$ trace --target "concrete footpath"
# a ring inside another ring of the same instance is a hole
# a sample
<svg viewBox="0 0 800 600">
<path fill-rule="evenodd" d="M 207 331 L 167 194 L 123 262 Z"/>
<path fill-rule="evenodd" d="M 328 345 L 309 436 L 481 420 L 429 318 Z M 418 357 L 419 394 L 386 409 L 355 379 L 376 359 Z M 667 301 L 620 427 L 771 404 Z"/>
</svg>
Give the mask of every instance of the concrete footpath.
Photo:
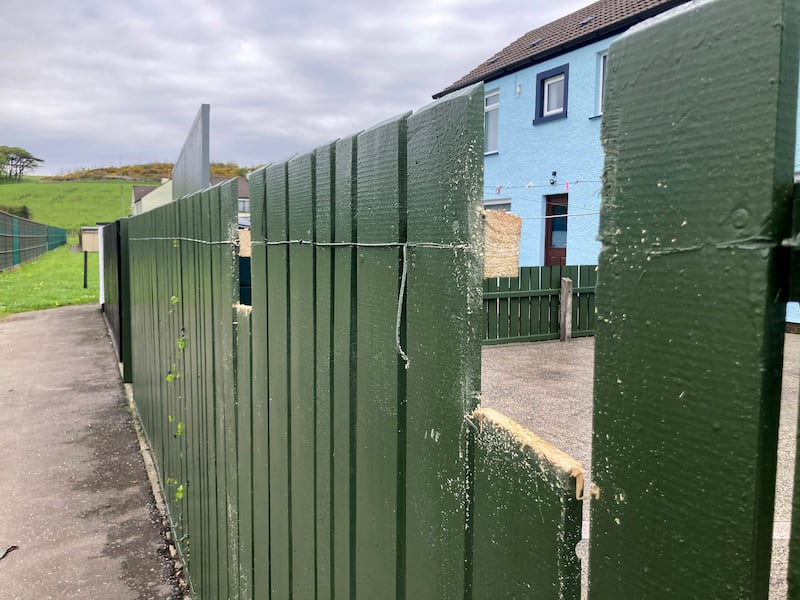
<svg viewBox="0 0 800 600">
<path fill-rule="evenodd" d="M 0 555 L 11 546 L 18 546 L 0 559 L 0 597 L 4 600 L 82 599 L 159 600 L 181 597 L 172 576 L 173 567 L 162 536 L 161 525 L 127 405 L 113 349 L 98 306 L 84 305 L 16 315 L 0 320 L 0 534 Z"/>
</svg>

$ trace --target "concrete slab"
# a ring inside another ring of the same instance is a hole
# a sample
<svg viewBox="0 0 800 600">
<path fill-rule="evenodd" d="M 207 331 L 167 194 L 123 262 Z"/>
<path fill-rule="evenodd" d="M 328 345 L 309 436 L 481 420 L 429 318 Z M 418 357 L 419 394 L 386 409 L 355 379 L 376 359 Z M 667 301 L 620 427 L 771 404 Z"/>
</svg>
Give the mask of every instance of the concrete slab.
<svg viewBox="0 0 800 600">
<path fill-rule="evenodd" d="M 579 338 L 566 343 L 555 341 L 484 347 L 482 353 L 482 379 L 483 405 L 500 411 L 572 456 L 583 466 L 586 473 L 586 491 L 591 484 L 592 413 L 594 357 L 594 338 Z M 787 334 L 785 346 L 776 492 L 775 521 L 770 599 L 775 600 L 787 597 L 786 574 L 794 476 L 795 442 L 797 430 L 798 386 L 800 379 L 800 335 Z M 587 538 L 590 506 L 588 499 L 584 504 L 584 541 L 577 547 L 584 567 L 584 599 L 586 595 Z"/>
<path fill-rule="evenodd" d="M 180 597 L 172 575 L 172 562 L 168 558 L 155 505 L 124 396 L 115 356 L 97 305 L 85 305 L 16 315 L 0 320 L 0 437 L 3 441 L 0 476 L 0 553 L 12 544 L 20 547 L 0 560 L 0 597 L 17 600 L 111 598 L 118 600 L 160 600 Z"/>
</svg>

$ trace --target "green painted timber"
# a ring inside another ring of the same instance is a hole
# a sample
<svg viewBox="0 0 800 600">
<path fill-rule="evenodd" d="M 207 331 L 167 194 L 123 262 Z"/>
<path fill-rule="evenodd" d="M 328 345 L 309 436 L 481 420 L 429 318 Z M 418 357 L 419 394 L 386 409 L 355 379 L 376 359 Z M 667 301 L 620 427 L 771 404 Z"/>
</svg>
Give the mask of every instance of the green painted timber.
<svg viewBox="0 0 800 600">
<path fill-rule="evenodd" d="M 270 530 L 269 515 L 270 497 L 269 434 L 268 329 L 267 324 L 268 310 L 266 246 L 262 243 L 266 235 L 265 224 L 266 170 L 262 169 L 250 174 L 250 185 L 252 254 L 251 261 L 252 293 L 251 334 L 252 370 L 252 509 L 253 529 L 250 538 L 252 545 L 252 586 L 244 582 L 241 591 L 243 600 L 270 598 Z"/>
<path fill-rule="evenodd" d="M 356 333 L 357 354 L 355 475 L 356 479 L 355 515 L 355 589 L 350 591 L 358 597 L 379 597 L 387 600 L 404 597 L 405 521 L 405 367 L 396 347 L 397 337 L 403 344 L 405 335 L 403 324 L 397 324 L 398 302 L 403 252 L 397 247 L 359 247 L 357 265 L 357 318 L 361 325 Z M 406 145 L 407 115 L 403 115 L 361 133 L 358 137 L 356 226 L 359 244 L 397 244 L 406 241 Z"/>
<path fill-rule="evenodd" d="M 474 530 L 474 598 L 510 599 L 527 598 L 562 600 L 578 600 L 580 596 L 580 562 L 574 548 L 581 538 L 582 502 L 578 499 L 583 493 L 583 469 L 572 458 L 501 414 L 486 407 L 472 413 L 474 448 L 473 526 Z"/>
<path fill-rule="evenodd" d="M 573 547 L 581 532 L 576 483 L 509 439 L 507 431 L 467 417 L 478 405 L 480 385 L 480 342 L 488 315 L 482 308 L 482 86 L 477 86 L 432 104 L 416 114 L 399 116 L 364 132 L 254 172 L 250 177 L 252 308 L 238 305 L 235 182 L 224 183 L 129 220 L 133 378 L 136 404 L 164 487 L 168 513 L 193 593 L 197 599 L 452 598 L 514 597 L 530 583 L 546 597 L 555 588 L 549 577 L 557 573 L 563 598 L 571 598 L 577 563 Z M 541 295 L 522 293 L 532 277 L 502 285 L 511 295 L 485 298 L 514 308 L 515 322 L 495 311 L 495 328 L 518 335 L 551 306 L 533 306 Z M 515 545 L 533 535 L 547 536 L 547 545 L 520 550 Z M 502 438 L 511 451 L 502 456 L 493 450 Z M 541 516 L 541 520 L 520 520 L 521 511 Z M 502 286 L 485 282 L 490 294 Z M 510 557 L 503 572 L 498 557 Z"/>
<path fill-rule="evenodd" d="M 567 276 L 573 280 L 572 337 L 593 336 L 596 318 L 594 312 L 595 303 L 594 298 L 597 274 L 595 265 L 580 266 L 544 267 L 521 267 L 517 278 L 490 278 L 483 281 L 483 309 L 485 313 L 485 320 L 482 344 L 489 345 L 558 339 L 560 335 L 560 327 L 558 319 L 560 303 L 560 279 Z"/>
<path fill-rule="evenodd" d="M 315 436 L 316 442 L 314 467 L 316 471 L 314 516 L 315 524 L 316 562 L 315 580 L 317 598 L 331 598 L 333 594 L 333 559 L 332 547 L 334 538 L 333 521 L 333 462 L 334 454 L 333 391 L 334 297 L 335 293 L 334 266 L 334 247 L 320 246 L 315 250 L 314 292 L 315 329 L 314 333 L 315 367 Z M 315 155 L 314 239 L 322 244 L 333 242 L 336 155 L 334 144 L 317 148 Z"/>
<path fill-rule="evenodd" d="M 237 553 L 239 557 L 238 572 L 238 580 L 234 586 L 240 600 L 253 600 L 254 519 L 253 450 L 254 446 L 253 427 L 255 421 L 253 413 L 252 341 L 251 318 L 252 307 L 239 305 L 237 309 L 235 325 L 235 368 L 236 380 L 235 401 L 237 457 L 237 489 L 238 503 L 237 522 L 238 544 Z"/>
<path fill-rule="evenodd" d="M 303 599 L 315 597 L 316 580 L 316 433 L 315 300 L 315 248 L 310 244 L 294 244 L 289 246 L 289 332 L 290 346 L 289 365 L 291 426 L 290 435 L 291 526 L 292 572 L 292 598 Z M 288 239 L 315 242 L 315 229 L 316 158 L 314 152 L 293 158 L 288 163 Z"/>
<path fill-rule="evenodd" d="M 183 561 L 191 575 L 192 589 L 198 598 L 238 597 L 239 549 L 238 445 L 233 305 L 239 297 L 234 247 L 237 195 L 235 184 L 227 183 L 131 219 L 128 225 L 129 250 L 133 380 L 136 403 L 162 482 L 168 512 Z"/>
<path fill-rule="evenodd" d="M 405 421 L 405 488 L 406 502 L 404 586 L 407 598 L 463 599 L 468 588 L 472 530 L 466 527 L 468 506 L 465 415 L 473 411 L 480 395 L 480 344 L 483 322 L 481 297 L 483 221 L 481 215 L 483 181 L 482 160 L 483 88 L 479 85 L 431 105 L 408 118 L 407 263 L 405 351 L 407 355 Z"/>
<path fill-rule="evenodd" d="M 357 234 L 355 214 L 357 203 L 357 138 L 353 136 L 337 142 L 335 148 L 333 229 L 331 234 L 334 242 L 346 245 L 333 247 L 333 311 L 331 356 L 333 381 L 332 386 L 332 544 L 331 563 L 333 598 L 351 598 L 354 589 L 355 573 L 355 526 L 356 412 L 357 352 L 356 337 L 358 326 L 356 311 L 356 274 L 358 251 L 346 244 L 356 242 Z"/>
<path fill-rule="evenodd" d="M 281 163 L 266 168 L 265 224 L 267 241 L 278 243 L 267 247 L 267 289 L 269 294 L 267 331 L 268 339 L 269 426 L 270 494 L 270 581 L 272 598 L 290 598 L 292 591 L 291 439 L 290 381 L 289 360 L 291 353 L 291 340 L 289 336 L 289 313 L 291 300 L 289 296 L 289 246 L 279 243 L 288 241 L 288 229 L 287 164 Z"/>
<path fill-rule="evenodd" d="M 603 244 L 599 265 L 592 476 L 599 489 L 591 505 L 589 593 L 591 599 L 642 598 L 764 598 L 768 596 L 785 305 L 780 290 L 786 285 L 780 242 L 790 234 L 798 70 L 798 2 L 784 0 L 721 0 L 693 3 L 627 34 L 612 45 L 602 132 L 606 157 L 600 236 Z"/>
</svg>

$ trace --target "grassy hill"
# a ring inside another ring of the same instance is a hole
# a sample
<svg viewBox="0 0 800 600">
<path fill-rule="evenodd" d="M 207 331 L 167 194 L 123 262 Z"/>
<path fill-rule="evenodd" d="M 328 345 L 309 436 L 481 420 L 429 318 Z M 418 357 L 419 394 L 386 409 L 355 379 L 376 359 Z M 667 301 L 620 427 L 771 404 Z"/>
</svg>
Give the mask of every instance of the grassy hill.
<svg viewBox="0 0 800 600">
<path fill-rule="evenodd" d="M 35 221 L 67 229 L 72 235 L 76 234 L 81 226 L 89 226 L 99 222 L 109 222 L 130 214 L 131 198 L 131 190 L 134 185 L 158 185 L 154 182 L 112 181 L 81 181 L 59 182 L 48 181 L 36 178 L 27 178 L 22 183 L 10 182 L 0 184 L 0 206 L 11 207 L 27 206 L 30 211 L 30 218 Z"/>
</svg>

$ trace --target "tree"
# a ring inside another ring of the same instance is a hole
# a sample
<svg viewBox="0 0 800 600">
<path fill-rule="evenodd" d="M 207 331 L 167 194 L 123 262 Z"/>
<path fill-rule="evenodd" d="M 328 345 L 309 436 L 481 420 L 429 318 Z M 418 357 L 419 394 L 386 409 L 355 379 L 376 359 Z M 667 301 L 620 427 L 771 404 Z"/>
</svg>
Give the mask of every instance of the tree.
<svg viewBox="0 0 800 600">
<path fill-rule="evenodd" d="M 43 159 L 34 156 L 28 151 L 20 147 L 0 146 L 0 177 L 21 180 L 26 171 L 34 169 L 44 163 Z"/>
</svg>

